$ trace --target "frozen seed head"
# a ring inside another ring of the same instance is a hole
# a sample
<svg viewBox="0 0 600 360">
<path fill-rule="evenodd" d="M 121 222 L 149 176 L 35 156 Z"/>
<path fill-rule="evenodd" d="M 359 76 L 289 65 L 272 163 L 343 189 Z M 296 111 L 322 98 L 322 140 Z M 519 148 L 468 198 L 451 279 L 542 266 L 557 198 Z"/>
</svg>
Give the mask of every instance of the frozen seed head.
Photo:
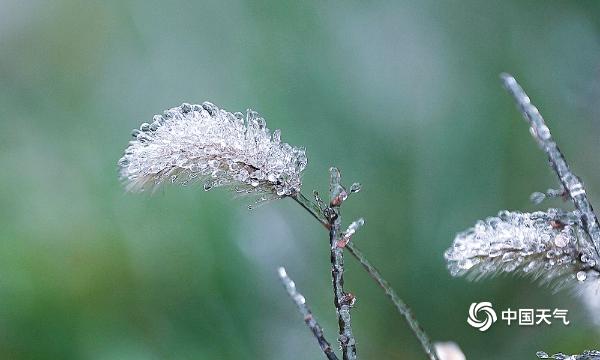
<svg viewBox="0 0 600 360">
<path fill-rule="evenodd" d="M 280 130 L 270 132 L 265 121 L 256 111 L 248 110 L 245 116 L 240 112 L 230 113 L 206 101 L 201 105 L 185 104 L 165 111 L 163 115 L 155 115 L 153 123 L 144 123 L 132 133 L 134 138 L 126 149 L 123 157 L 119 161 L 120 173 L 128 191 L 142 191 L 146 189 L 154 189 L 165 182 L 176 183 L 183 185 L 198 181 L 204 183 L 205 190 L 221 186 L 230 186 L 239 194 L 256 194 L 266 199 L 297 195 L 301 187 L 301 173 L 308 164 L 304 149 L 294 147 L 282 142 Z"/>
<path fill-rule="evenodd" d="M 477 222 L 475 226 L 457 235 L 452 245 L 444 254 L 450 273 L 454 276 L 466 276 L 474 280 L 492 276 L 502 273 L 513 273 L 530 276 L 557 288 L 584 281 L 592 274 L 597 275 L 595 261 L 592 255 L 593 250 L 586 239 L 586 235 L 577 222 L 577 218 L 574 213 L 567 213 L 557 209 L 550 209 L 545 212 L 524 213 L 504 211 L 500 212 L 497 217 L 491 217 Z"/>
<path fill-rule="evenodd" d="M 536 355 L 539 359 L 543 359 L 566 360 L 600 360 L 600 351 L 594 350 L 585 350 L 582 354 L 578 355 L 567 355 L 562 353 L 558 353 L 553 355 L 550 355 L 543 351 L 538 351 Z"/>
</svg>

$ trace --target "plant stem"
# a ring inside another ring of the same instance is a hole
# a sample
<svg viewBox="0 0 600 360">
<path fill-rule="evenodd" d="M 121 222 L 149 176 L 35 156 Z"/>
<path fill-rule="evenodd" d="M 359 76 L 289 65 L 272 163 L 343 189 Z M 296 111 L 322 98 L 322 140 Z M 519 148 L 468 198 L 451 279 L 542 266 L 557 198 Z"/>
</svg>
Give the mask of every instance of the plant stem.
<svg viewBox="0 0 600 360">
<path fill-rule="evenodd" d="M 547 155 L 552 168 L 558 176 L 559 180 L 575 207 L 580 213 L 580 219 L 583 225 L 585 231 L 591 240 L 595 250 L 596 264 L 600 263 L 600 226 L 591 204 L 587 198 L 585 189 L 580 179 L 570 169 L 562 153 L 555 142 L 552 138 L 550 131 L 539 111 L 531 102 L 529 98 L 522 88 L 510 74 L 502 73 L 501 78 L 504 86 L 517 102 L 519 109 L 530 126 L 531 133 L 542 149 Z"/>
<path fill-rule="evenodd" d="M 306 324 L 312 332 L 314 336 L 317 340 L 321 349 L 328 360 L 338 360 L 338 359 L 330 344 L 325 337 L 322 328 L 314 317 L 306 302 L 306 300 L 302 294 L 297 291 L 295 284 L 291 278 L 287 274 L 285 268 L 281 267 L 278 270 L 279 277 L 287 292 L 296 305 L 299 311 L 303 317 Z"/>
<path fill-rule="evenodd" d="M 350 312 L 354 299 L 353 295 L 345 292 L 343 287 L 344 283 L 344 253 L 343 249 L 337 245 L 341 237 L 341 223 L 340 206 L 346 196 L 345 191 L 340 183 L 340 174 L 338 169 L 332 167 L 330 170 L 331 175 L 330 186 L 330 206 L 327 210 L 329 221 L 330 257 L 332 268 L 332 280 L 334 296 L 334 303 L 338 317 L 339 331 L 339 342 L 341 346 L 344 360 L 357 360 L 355 340 L 352 329 Z"/>
<path fill-rule="evenodd" d="M 295 201 L 308 212 L 327 229 L 329 229 L 329 224 L 328 220 L 324 215 L 322 211 L 316 204 L 301 193 L 299 193 L 291 198 Z"/>
<path fill-rule="evenodd" d="M 418 339 L 423 349 L 429 358 L 431 360 L 438 360 L 438 357 L 434 347 L 429 338 L 418 322 L 411 309 L 397 294 L 389 284 L 381 275 L 377 269 L 370 263 L 362 252 L 351 242 L 346 245 L 346 247 L 349 251 L 361 264 L 370 276 L 384 291 L 386 295 L 393 303 L 399 313 L 404 317 L 412 331 Z"/>
<path fill-rule="evenodd" d="M 411 309 L 407 305 L 397 294 L 394 290 L 373 265 L 369 261 L 366 257 L 351 241 L 345 247 L 359 262 L 372 279 L 383 289 L 385 294 L 392 302 L 400 314 L 404 317 L 412 331 L 420 342 L 423 349 L 430 360 L 438 360 L 437 354 L 431 341 L 428 336 L 419 324 Z M 298 203 L 325 227 L 329 231 L 329 225 L 327 219 L 319 207 L 312 201 L 302 194 L 298 194 L 298 196 L 292 198 Z"/>
</svg>

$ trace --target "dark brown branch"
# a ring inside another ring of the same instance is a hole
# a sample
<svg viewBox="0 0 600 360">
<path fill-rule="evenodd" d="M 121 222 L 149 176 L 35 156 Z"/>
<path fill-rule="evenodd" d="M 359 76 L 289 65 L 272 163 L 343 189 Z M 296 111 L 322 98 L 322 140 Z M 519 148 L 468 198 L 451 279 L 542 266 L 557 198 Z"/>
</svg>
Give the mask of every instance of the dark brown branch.
<svg viewBox="0 0 600 360">
<path fill-rule="evenodd" d="M 297 291 L 295 284 L 287 274 L 285 268 L 281 267 L 278 270 L 279 277 L 287 292 L 290 297 L 294 302 L 303 317 L 305 322 L 317 340 L 320 347 L 327 359 L 332 360 L 338 360 L 338 359 L 330 344 L 325 337 L 322 328 L 314 317 L 306 302 L 306 300 L 302 294 Z"/>
</svg>

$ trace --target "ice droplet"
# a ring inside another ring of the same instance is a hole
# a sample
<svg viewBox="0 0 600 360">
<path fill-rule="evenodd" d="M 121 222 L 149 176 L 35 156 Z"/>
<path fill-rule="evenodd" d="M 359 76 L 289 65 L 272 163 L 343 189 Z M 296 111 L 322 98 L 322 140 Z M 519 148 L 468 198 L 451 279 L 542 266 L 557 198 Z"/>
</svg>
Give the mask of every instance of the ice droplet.
<svg viewBox="0 0 600 360">
<path fill-rule="evenodd" d="M 541 203 L 545 200 L 546 196 L 547 195 L 541 192 L 533 192 L 530 196 L 530 200 L 532 203 L 537 205 Z"/>
<path fill-rule="evenodd" d="M 583 271 L 579 271 L 576 275 L 577 280 L 581 282 L 585 281 L 587 277 L 586 273 Z"/>
<path fill-rule="evenodd" d="M 349 189 L 350 193 L 357 193 L 361 190 L 362 186 L 360 183 L 353 183 Z"/>
<path fill-rule="evenodd" d="M 277 144 L 279 144 L 281 140 L 281 130 L 279 129 L 277 129 L 273 132 L 272 137 L 272 141 Z"/>
<path fill-rule="evenodd" d="M 568 237 L 563 233 L 561 233 L 557 235 L 554 240 L 554 243 L 557 247 L 562 248 L 568 245 Z"/>
<path fill-rule="evenodd" d="M 133 131 L 134 140 L 131 141 L 119 163 L 121 177 L 128 182 L 128 190 L 138 191 L 164 183 L 169 182 L 171 175 L 179 175 L 172 181 L 183 185 L 192 182 L 185 179 L 197 179 L 202 182 L 210 179 L 211 183 L 206 189 L 228 185 L 232 185 L 245 190 L 238 193 L 249 194 L 273 194 L 279 189 L 278 196 L 296 195 L 301 189 L 301 173 L 307 165 L 305 149 L 281 142 L 281 134 L 279 130 L 269 131 L 263 118 L 256 112 L 249 110 L 246 120 L 242 113 L 231 113 L 217 107 L 213 103 L 206 102 L 201 105 L 185 104 L 165 111 L 163 115 L 156 115 L 151 123 L 142 123 L 139 129 Z"/>
</svg>

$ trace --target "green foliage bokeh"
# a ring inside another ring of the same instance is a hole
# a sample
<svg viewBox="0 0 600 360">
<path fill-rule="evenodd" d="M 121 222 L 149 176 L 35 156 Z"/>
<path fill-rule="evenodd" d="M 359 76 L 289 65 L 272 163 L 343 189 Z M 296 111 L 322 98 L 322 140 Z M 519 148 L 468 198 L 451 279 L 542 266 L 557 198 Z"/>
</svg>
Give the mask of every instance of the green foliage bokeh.
<svg viewBox="0 0 600 360">
<path fill-rule="evenodd" d="M 337 330 L 330 286 L 327 237 L 318 224 L 290 200 L 277 201 L 248 212 L 247 202 L 219 189 L 206 193 L 199 187 L 167 187 L 152 195 L 126 194 L 117 178 L 117 161 L 129 139 L 130 130 L 168 108 L 184 102 L 198 103 L 207 100 L 233 112 L 251 107 L 262 113 L 271 129 L 282 128 L 284 142 L 306 146 L 309 159 L 303 187 L 327 192 L 327 167 L 338 165 L 347 184 L 360 180 L 364 190 L 344 205 L 345 222 L 362 215 L 368 223 L 354 239 L 394 286 L 435 341 L 456 341 L 470 359 L 534 358 L 536 350 L 579 352 L 598 343 L 598 331 L 583 305 L 568 292 L 554 294 L 523 279 L 509 277 L 474 283 L 449 277 L 442 255 L 457 232 L 502 209 L 536 210 L 527 200 L 529 193 L 556 186 L 555 179 L 510 98 L 499 85 L 498 73 L 512 72 L 539 107 L 575 171 L 585 180 L 592 203 L 600 204 L 600 106 L 600 6 L 595 2 L 361 1 L 171 1 L 36 1 L 2 0 L 0 12 L 0 359 L 320 359 L 319 349 L 277 280 L 276 267 L 285 264 L 333 342 Z M 359 355 L 365 359 L 423 359 L 418 343 L 383 294 L 351 258 L 347 259 L 346 285 L 358 297 L 353 320 Z M 477 301 L 491 301 L 500 308 L 569 308 L 570 327 L 495 327 L 483 334 L 466 325 L 468 305 Z M 555 200 L 550 206 L 570 206 Z"/>
</svg>

